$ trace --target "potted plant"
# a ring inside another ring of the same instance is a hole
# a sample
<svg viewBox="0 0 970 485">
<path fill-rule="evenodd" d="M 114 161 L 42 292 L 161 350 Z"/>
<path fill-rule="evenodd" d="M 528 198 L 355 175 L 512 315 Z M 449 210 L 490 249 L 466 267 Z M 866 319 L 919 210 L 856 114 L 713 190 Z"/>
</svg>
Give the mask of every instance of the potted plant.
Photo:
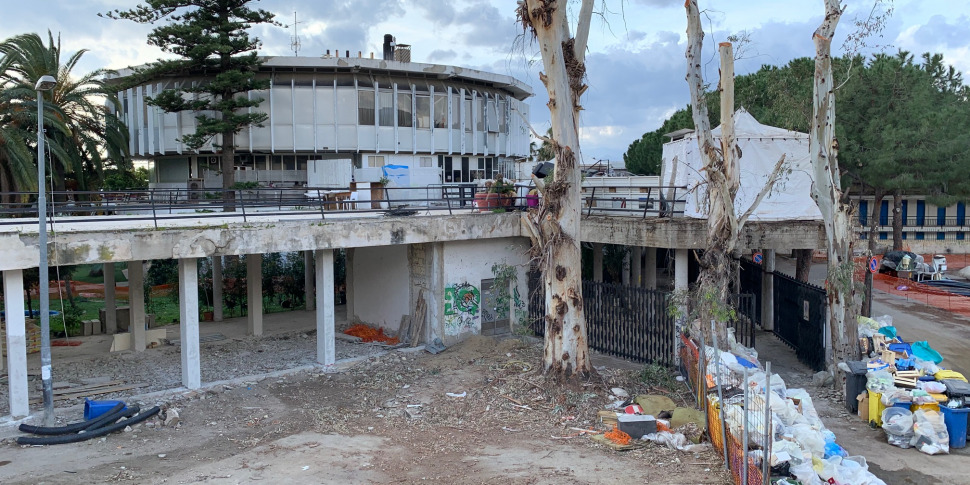
<svg viewBox="0 0 970 485">
<path fill-rule="evenodd" d="M 489 211 L 493 205 L 493 199 L 494 197 L 491 193 L 492 181 L 485 181 L 482 190 L 478 192 L 476 191 L 474 205 L 482 212 Z"/>
<path fill-rule="evenodd" d="M 491 187 L 491 192 L 498 195 L 497 203 L 494 207 L 508 207 L 512 206 L 514 201 L 516 192 L 514 182 L 510 181 L 504 179 L 501 174 L 497 174 L 494 182 Z"/>
</svg>

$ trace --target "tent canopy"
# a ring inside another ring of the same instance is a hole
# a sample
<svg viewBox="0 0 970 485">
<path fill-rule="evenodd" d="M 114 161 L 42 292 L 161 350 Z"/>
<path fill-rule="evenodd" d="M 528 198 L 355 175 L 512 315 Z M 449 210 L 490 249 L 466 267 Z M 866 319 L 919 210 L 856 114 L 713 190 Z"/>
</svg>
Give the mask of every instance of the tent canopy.
<svg viewBox="0 0 970 485">
<path fill-rule="evenodd" d="M 806 134 L 769 126 L 763 125 L 742 108 L 734 113 L 736 142 L 742 153 L 739 160 L 740 176 L 740 187 L 735 200 L 736 213 L 740 215 L 748 209 L 767 182 L 770 175 L 781 156 L 785 155 L 785 167 L 773 189 L 752 214 L 750 220 L 770 221 L 789 220 L 821 220 L 821 214 L 810 193 L 813 182 L 811 161 L 809 155 L 809 138 Z M 697 134 L 693 133 L 664 145 L 661 183 L 665 186 L 687 187 L 686 203 L 684 213 L 686 217 L 706 218 L 708 213 L 707 179 L 702 170 L 704 163 L 699 152 Z M 721 126 L 712 130 L 716 145 L 720 143 Z"/>
</svg>

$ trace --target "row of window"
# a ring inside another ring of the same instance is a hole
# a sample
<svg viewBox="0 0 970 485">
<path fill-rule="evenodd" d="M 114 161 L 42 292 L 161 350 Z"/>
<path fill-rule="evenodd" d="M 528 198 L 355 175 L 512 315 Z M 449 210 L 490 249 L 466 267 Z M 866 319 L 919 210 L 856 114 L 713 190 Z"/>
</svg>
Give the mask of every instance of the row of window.
<svg viewBox="0 0 970 485">
<path fill-rule="evenodd" d="M 375 91 L 370 88 L 358 88 L 358 125 L 396 126 L 403 127 L 415 126 L 420 129 L 430 129 L 433 123 L 435 128 L 447 128 L 450 119 L 451 129 L 460 130 L 464 119 L 464 132 L 472 132 L 474 127 L 483 132 L 507 132 L 506 121 L 507 100 L 488 96 L 474 96 L 467 94 L 462 98 L 460 92 L 447 93 L 423 94 L 413 95 L 409 92 L 398 92 L 396 102 L 392 90 L 379 90 L 375 99 Z"/>
</svg>

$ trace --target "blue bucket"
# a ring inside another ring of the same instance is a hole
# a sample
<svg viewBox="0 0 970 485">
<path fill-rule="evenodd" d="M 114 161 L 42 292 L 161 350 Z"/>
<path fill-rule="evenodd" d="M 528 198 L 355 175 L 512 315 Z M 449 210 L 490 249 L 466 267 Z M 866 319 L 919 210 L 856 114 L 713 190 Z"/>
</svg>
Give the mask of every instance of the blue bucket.
<svg viewBox="0 0 970 485">
<path fill-rule="evenodd" d="M 105 414 L 118 404 L 124 404 L 124 401 L 114 400 L 96 401 L 85 398 L 84 407 L 84 420 L 90 420 Z M 123 409 L 127 409 L 126 405 Z"/>
</svg>

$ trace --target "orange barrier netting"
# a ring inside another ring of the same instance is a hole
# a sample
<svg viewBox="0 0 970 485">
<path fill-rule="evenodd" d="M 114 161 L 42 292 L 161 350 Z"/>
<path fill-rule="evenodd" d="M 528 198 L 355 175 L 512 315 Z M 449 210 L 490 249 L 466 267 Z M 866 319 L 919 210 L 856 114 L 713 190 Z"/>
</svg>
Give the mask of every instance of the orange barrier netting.
<svg viewBox="0 0 970 485">
<path fill-rule="evenodd" d="M 875 273 L 873 277 L 873 289 L 906 298 L 910 300 L 963 315 L 970 316 L 970 298 L 949 292 L 944 289 L 920 283 L 913 280 L 898 278 L 882 273 Z M 948 272 L 955 272 L 957 268 L 965 267 L 969 255 L 947 255 Z M 862 257 L 854 258 L 854 279 L 859 282 L 864 281 L 867 269 L 866 258 Z M 925 261 L 931 261 L 933 254 L 923 255 Z M 881 260 L 883 255 L 876 256 Z"/>
<path fill-rule="evenodd" d="M 396 337 L 390 337 L 384 334 L 383 328 L 375 328 L 362 324 L 356 324 L 344 331 L 345 334 L 361 338 L 363 342 L 382 342 L 391 345 L 395 345 L 399 343 L 399 339 Z"/>
</svg>

